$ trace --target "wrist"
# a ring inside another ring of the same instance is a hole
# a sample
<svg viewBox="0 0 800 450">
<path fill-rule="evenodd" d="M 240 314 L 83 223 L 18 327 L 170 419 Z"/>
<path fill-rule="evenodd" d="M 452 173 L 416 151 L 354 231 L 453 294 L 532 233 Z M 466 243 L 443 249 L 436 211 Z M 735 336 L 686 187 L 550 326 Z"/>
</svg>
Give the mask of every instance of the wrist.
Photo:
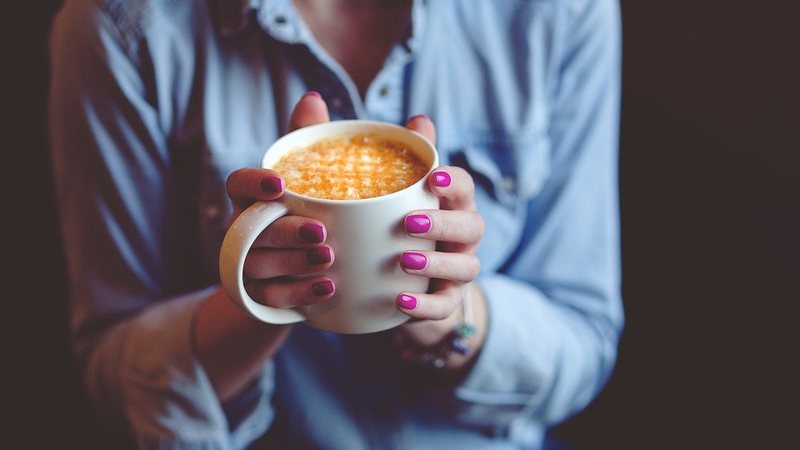
<svg viewBox="0 0 800 450">
<path fill-rule="evenodd" d="M 291 326 L 266 324 L 250 317 L 236 306 L 227 296 L 222 289 L 218 289 L 201 304 L 195 314 L 192 330 L 192 340 L 194 353 L 206 372 L 220 400 L 225 401 L 240 392 L 260 371 L 265 361 L 275 353 L 288 335 Z"/>
<path fill-rule="evenodd" d="M 444 375 L 451 375 L 466 371 L 477 357 L 484 342 L 488 320 L 484 296 L 479 288 L 473 282 L 465 285 L 462 301 L 462 306 L 448 318 L 437 321 L 422 321 L 406 325 L 403 332 L 397 336 L 402 359 L 409 364 L 422 368 L 428 368 Z"/>
<path fill-rule="evenodd" d="M 443 369 L 450 372 L 461 372 L 470 367 L 479 354 L 486 336 L 488 321 L 488 312 L 483 293 L 476 283 L 469 283 L 465 289 L 468 303 L 462 309 L 462 320 L 454 330 L 456 336 L 451 343 L 452 350 Z"/>
</svg>

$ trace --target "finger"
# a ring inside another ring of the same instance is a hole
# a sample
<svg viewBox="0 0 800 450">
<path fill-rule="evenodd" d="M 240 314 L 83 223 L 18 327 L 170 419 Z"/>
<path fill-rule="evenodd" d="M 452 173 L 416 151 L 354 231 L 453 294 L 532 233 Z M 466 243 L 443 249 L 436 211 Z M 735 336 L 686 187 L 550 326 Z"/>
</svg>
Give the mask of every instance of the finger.
<svg viewBox="0 0 800 450">
<path fill-rule="evenodd" d="M 474 183 L 473 179 L 469 173 L 460 167 L 448 166 L 440 166 L 433 171 L 429 176 L 427 182 L 429 189 L 436 195 L 442 198 L 441 207 L 448 210 L 467 210 L 474 211 L 477 209 L 474 197 Z"/>
<path fill-rule="evenodd" d="M 275 172 L 269 169 L 253 168 L 243 168 L 235 171 L 227 178 L 226 185 L 227 194 L 232 201 L 235 208 L 240 211 L 244 209 L 257 200 L 264 201 L 276 199 L 283 195 L 284 185 L 282 178 Z"/>
<path fill-rule="evenodd" d="M 462 282 L 473 281 L 480 272 L 480 261 L 475 255 L 464 253 L 425 252 L 407 251 L 400 255 L 400 266 L 406 273 L 440 279 Z"/>
<path fill-rule="evenodd" d="M 319 93 L 315 91 L 309 91 L 299 100 L 290 117 L 289 124 L 289 132 L 307 126 L 330 121 L 327 106 Z"/>
<path fill-rule="evenodd" d="M 414 237 L 439 241 L 450 242 L 472 245 L 478 243 L 484 234 L 485 225 L 481 215 L 474 211 L 451 210 L 419 210 L 411 213 L 405 217 L 404 222 L 405 228 L 408 234 Z"/>
<path fill-rule="evenodd" d="M 314 246 L 324 243 L 327 237 L 327 231 L 323 224 L 318 220 L 300 216 L 285 216 L 278 219 L 267 227 L 257 238 L 252 247 L 255 248 L 306 248 Z"/>
<path fill-rule="evenodd" d="M 277 278 L 264 281 L 251 281 L 247 283 L 246 288 L 249 295 L 258 303 L 277 308 L 286 308 L 310 305 L 330 299 L 335 291 L 335 285 L 329 277 L 311 277 L 299 280 L 293 280 Z"/>
<path fill-rule="evenodd" d="M 399 310 L 414 318 L 430 320 L 439 320 L 446 319 L 458 309 L 461 303 L 461 298 L 463 290 L 463 284 L 449 283 L 444 289 L 431 293 L 417 293 L 403 292 L 396 297 L 396 304 Z"/>
<path fill-rule="evenodd" d="M 435 126 L 431 120 L 427 115 L 422 114 L 416 115 L 410 118 L 406 125 L 406 127 L 421 134 L 435 146 L 436 140 L 436 131 Z"/>
<path fill-rule="evenodd" d="M 253 249 L 246 255 L 243 272 L 246 277 L 252 279 L 266 279 L 276 277 L 317 272 L 326 269 L 332 265 L 335 256 L 330 246 L 325 245 L 308 249 Z"/>
</svg>

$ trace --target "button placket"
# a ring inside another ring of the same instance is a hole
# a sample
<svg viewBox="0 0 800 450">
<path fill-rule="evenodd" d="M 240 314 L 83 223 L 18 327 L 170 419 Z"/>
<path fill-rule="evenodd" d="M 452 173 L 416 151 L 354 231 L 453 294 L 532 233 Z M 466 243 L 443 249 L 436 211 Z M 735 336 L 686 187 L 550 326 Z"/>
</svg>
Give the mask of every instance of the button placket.
<svg viewBox="0 0 800 450">
<path fill-rule="evenodd" d="M 266 5 L 258 10 L 258 19 L 264 29 L 274 38 L 287 43 L 297 43 L 301 38 L 300 34 L 299 18 L 291 6 L 283 2 L 268 2 Z"/>
<path fill-rule="evenodd" d="M 403 122 L 405 118 L 401 117 L 402 111 L 402 94 L 401 90 L 402 78 L 402 67 L 393 67 L 386 72 L 380 73 L 374 82 L 374 86 L 368 93 L 365 106 L 368 114 L 372 119 L 394 123 L 399 123 Z"/>
</svg>

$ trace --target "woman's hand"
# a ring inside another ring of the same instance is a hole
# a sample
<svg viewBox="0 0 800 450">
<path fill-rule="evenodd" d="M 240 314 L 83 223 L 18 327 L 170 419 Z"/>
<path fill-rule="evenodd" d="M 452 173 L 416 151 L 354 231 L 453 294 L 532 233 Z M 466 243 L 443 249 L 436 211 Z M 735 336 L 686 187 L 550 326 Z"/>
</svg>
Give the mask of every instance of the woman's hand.
<svg viewBox="0 0 800 450">
<path fill-rule="evenodd" d="M 430 287 L 427 293 L 404 292 L 397 295 L 397 305 L 399 309 L 413 318 L 422 320 L 409 322 L 401 328 L 398 335 L 399 339 L 419 349 L 436 346 L 463 320 L 461 308 L 464 295 L 468 294 L 474 310 L 474 323 L 477 333 L 471 340 L 471 351 L 465 356 L 454 354 L 448 359 L 446 367 L 453 370 L 463 367 L 478 353 L 486 328 L 486 310 L 482 294 L 472 282 L 480 272 L 480 262 L 475 253 L 484 232 L 484 220 L 478 212 L 474 198 L 474 184 L 470 175 L 460 167 L 442 166 L 433 171 L 426 182 L 429 190 L 440 198 L 440 210 L 415 210 L 405 217 L 406 232 L 413 237 L 438 241 L 436 251 L 407 251 L 400 255 L 400 265 L 406 273 L 432 278 Z M 419 132 L 435 143 L 435 129 L 432 122 L 426 116 L 416 116 L 408 122 L 407 127 Z M 415 355 L 407 351 L 403 357 L 410 360 Z"/>
<path fill-rule="evenodd" d="M 331 298 L 335 290 L 334 282 L 328 276 L 316 276 L 299 280 L 287 279 L 287 276 L 318 272 L 328 269 L 335 259 L 333 248 L 325 244 L 327 231 L 323 223 L 315 219 L 299 216 L 285 216 L 278 219 L 263 231 L 253 244 L 246 257 L 243 270 L 248 293 L 255 301 L 271 307 L 286 308 L 311 305 Z M 227 192 L 234 205 L 234 218 L 255 201 L 267 201 L 279 199 L 284 193 L 284 183 L 279 174 L 269 169 L 246 168 L 233 172 L 227 180 Z M 290 119 L 290 130 L 328 121 L 327 108 L 317 93 L 308 93 L 300 100 Z"/>
<path fill-rule="evenodd" d="M 261 234 L 248 254 L 245 265 L 245 276 L 249 279 L 248 290 L 252 297 L 263 304 L 281 308 L 325 301 L 333 295 L 335 287 L 328 277 L 316 277 L 299 281 L 286 281 L 279 278 L 284 275 L 307 273 L 327 269 L 334 261 L 334 252 L 324 243 L 327 234 L 324 225 L 317 220 L 298 216 L 286 216 L 276 221 Z M 202 303 L 195 317 L 192 338 L 194 349 L 212 383 L 219 399 L 224 402 L 242 392 L 261 372 L 264 362 L 278 351 L 290 331 L 290 326 L 266 324 L 251 318 L 235 306 L 220 287 Z M 227 191 L 234 204 L 234 218 L 255 201 L 276 199 L 283 195 L 284 183 L 275 172 L 263 169 L 242 169 L 232 174 L 227 181 Z M 318 94 L 309 93 L 299 101 L 290 119 L 291 130 L 329 120 L 327 107 Z"/>
</svg>

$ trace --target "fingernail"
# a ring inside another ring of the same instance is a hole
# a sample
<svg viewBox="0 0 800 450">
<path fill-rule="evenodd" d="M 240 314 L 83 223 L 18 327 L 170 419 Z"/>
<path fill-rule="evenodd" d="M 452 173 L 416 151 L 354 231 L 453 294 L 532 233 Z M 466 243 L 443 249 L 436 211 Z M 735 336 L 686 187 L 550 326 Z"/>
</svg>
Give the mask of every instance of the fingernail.
<svg viewBox="0 0 800 450">
<path fill-rule="evenodd" d="M 279 177 L 266 177 L 261 180 L 260 185 L 262 190 L 266 193 L 272 194 L 281 192 L 283 188 L 283 180 Z"/>
<path fill-rule="evenodd" d="M 438 171 L 433 173 L 434 180 L 434 184 L 438 187 L 446 187 L 450 185 L 452 181 L 450 175 L 446 172 L 442 171 Z"/>
<path fill-rule="evenodd" d="M 407 232 L 416 234 L 425 233 L 429 231 L 431 227 L 431 222 L 429 217 L 425 215 L 410 215 L 405 218 L 405 227 Z"/>
<path fill-rule="evenodd" d="M 402 267 L 409 269 L 416 270 L 420 270 L 425 268 L 427 264 L 427 258 L 423 254 L 415 252 L 404 252 L 401 256 L 400 262 Z"/>
<path fill-rule="evenodd" d="M 300 239 L 306 242 L 313 243 L 320 243 L 324 242 L 325 238 L 325 232 L 324 228 L 320 225 L 311 223 L 303 223 L 299 228 L 299 235 Z"/>
<path fill-rule="evenodd" d="M 411 121 L 417 119 L 426 119 L 430 121 L 431 120 L 430 117 L 425 114 L 418 114 L 413 116 L 408 120 Z"/>
<path fill-rule="evenodd" d="M 415 308 L 417 305 L 417 299 L 411 295 L 403 294 L 399 294 L 396 300 L 397 305 L 401 308 L 410 310 Z"/>
<path fill-rule="evenodd" d="M 320 247 L 306 250 L 305 255 L 306 260 L 309 264 L 314 265 L 319 265 L 328 263 L 332 261 L 332 256 L 330 247 L 324 246 Z"/>
<path fill-rule="evenodd" d="M 332 280 L 328 280 L 319 282 L 313 284 L 311 288 L 312 292 L 315 296 L 325 296 L 330 294 L 334 292 L 334 285 Z"/>
<path fill-rule="evenodd" d="M 321 94 L 319 92 L 315 91 L 307 91 L 304 95 L 303 97 L 311 96 L 319 98 L 322 98 Z"/>
</svg>

